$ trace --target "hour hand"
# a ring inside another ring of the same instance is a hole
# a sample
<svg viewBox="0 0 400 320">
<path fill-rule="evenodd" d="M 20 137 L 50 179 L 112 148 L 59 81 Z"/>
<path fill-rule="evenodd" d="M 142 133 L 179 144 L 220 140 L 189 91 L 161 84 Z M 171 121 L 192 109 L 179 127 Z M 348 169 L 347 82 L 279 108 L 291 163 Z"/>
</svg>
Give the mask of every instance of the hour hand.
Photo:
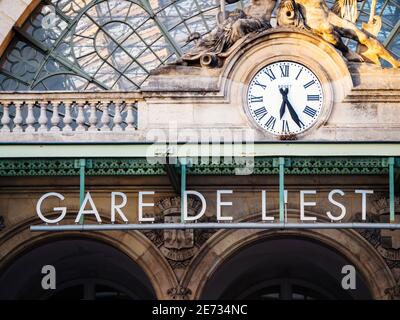
<svg viewBox="0 0 400 320">
<path fill-rule="evenodd" d="M 285 112 L 286 99 L 285 95 L 286 95 L 285 89 L 284 91 L 282 88 L 279 88 L 279 90 L 282 96 L 282 102 L 280 110 L 280 118 L 281 120 Z"/>
<path fill-rule="evenodd" d="M 281 120 L 285 112 L 285 107 L 286 103 L 284 99 L 283 98 L 282 103 L 280 109 L 280 118 Z"/>
</svg>

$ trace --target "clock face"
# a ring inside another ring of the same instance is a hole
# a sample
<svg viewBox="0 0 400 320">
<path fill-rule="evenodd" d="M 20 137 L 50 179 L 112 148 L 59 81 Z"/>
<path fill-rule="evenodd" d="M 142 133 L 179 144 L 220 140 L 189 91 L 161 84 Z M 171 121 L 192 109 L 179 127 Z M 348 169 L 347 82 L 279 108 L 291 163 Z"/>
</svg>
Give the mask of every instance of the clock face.
<svg viewBox="0 0 400 320">
<path fill-rule="evenodd" d="M 316 121 L 322 109 L 324 96 L 321 83 L 314 73 L 309 69 L 303 65 L 295 62 L 285 61 L 270 64 L 261 69 L 253 78 L 249 85 L 247 96 L 247 106 L 249 113 L 258 125 L 265 130 L 273 134 L 280 135 L 297 134 L 302 132 L 311 127 Z"/>
</svg>

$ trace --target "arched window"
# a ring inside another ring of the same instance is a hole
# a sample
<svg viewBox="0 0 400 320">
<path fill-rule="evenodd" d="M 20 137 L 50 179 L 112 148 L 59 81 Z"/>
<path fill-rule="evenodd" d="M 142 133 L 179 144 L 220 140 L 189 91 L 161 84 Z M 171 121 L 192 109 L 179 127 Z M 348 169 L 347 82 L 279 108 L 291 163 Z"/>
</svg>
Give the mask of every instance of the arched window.
<svg viewBox="0 0 400 320">
<path fill-rule="evenodd" d="M 186 42 L 188 37 L 193 31 L 204 35 L 214 28 L 216 24 L 215 18 L 218 8 L 217 0 L 181 0 L 177 1 L 161 0 L 91 0 L 51 0 L 51 5 L 44 2 L 39 4 L 22 26 L 21 28 L 15 28 L 15 35 L 2 57 L 0 64 L 0 90 L 137 90 L 147 78 L 151 70 L 168 61 L 174 59 L 190 48 L 191 44 Z"/>
</svg>

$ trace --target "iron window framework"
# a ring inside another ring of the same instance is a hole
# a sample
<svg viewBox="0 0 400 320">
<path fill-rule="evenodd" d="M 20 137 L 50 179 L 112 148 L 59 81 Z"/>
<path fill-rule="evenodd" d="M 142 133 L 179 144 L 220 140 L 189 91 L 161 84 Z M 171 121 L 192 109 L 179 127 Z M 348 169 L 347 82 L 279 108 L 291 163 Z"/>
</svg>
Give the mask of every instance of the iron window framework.
<svg viewBox="0 0 400 320">
<path fill-rule="evenodd" d="M 0 64 L 0 90 L 70 90 L 74 91 L 93 90 L 137 90 L 148 77 L 151 71 L 161 65 L 178 57 L 191 48 L 193 42 L 187 42 L 189 35 L 197 32 L 201 35 L 209 33 L 216 25 L 215 17 L 219 9 L 218 0 L 177 0 L 173 1 L 163 0 L 74 0 L 70 1 L 50 0 L 43 0 L 20 28 L 14 28 L 15 36 L 2 58 Z"/>
</svg>

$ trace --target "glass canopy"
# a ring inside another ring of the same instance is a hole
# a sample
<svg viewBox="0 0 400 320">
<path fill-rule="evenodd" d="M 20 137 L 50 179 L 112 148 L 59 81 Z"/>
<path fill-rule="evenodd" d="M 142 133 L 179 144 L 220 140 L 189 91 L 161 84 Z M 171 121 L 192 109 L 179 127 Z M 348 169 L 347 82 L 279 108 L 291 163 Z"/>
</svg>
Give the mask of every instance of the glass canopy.
<svg viewBox="0 0 400 320">
<path fill-rule="evenodd" d="M 203 36 L 216 27 L 216 18 L 219 8 L 219 0 L 43 0 L 20 28 L 14 27 L 15 35 L 0 60 L 0 90 L 14 91 L 37 90 L 43 91 L 64 90 L 82 91 L 87 90 L 132 90 L 139 89 L 149 76 L 151 70 L 174 59 L 186 52 L 193 46 L 193 42 L 188 42 L 188 36 L 196 32 Z M 376 14 L 382 16 L 382 30 L 377 37 L 395 56 L 400 57 L 400 0 L 378 0 Z M 366 0 L 359 3 L 360 12 L 358 23 L 368 21 L 371 0 Z M 242 0 L 235 4 L 227 5 L 227 10 L 246 5 L 250 0 Z M 331 6 L 333 1 L 329 0 L 327 5 Z"/>
</svg>

